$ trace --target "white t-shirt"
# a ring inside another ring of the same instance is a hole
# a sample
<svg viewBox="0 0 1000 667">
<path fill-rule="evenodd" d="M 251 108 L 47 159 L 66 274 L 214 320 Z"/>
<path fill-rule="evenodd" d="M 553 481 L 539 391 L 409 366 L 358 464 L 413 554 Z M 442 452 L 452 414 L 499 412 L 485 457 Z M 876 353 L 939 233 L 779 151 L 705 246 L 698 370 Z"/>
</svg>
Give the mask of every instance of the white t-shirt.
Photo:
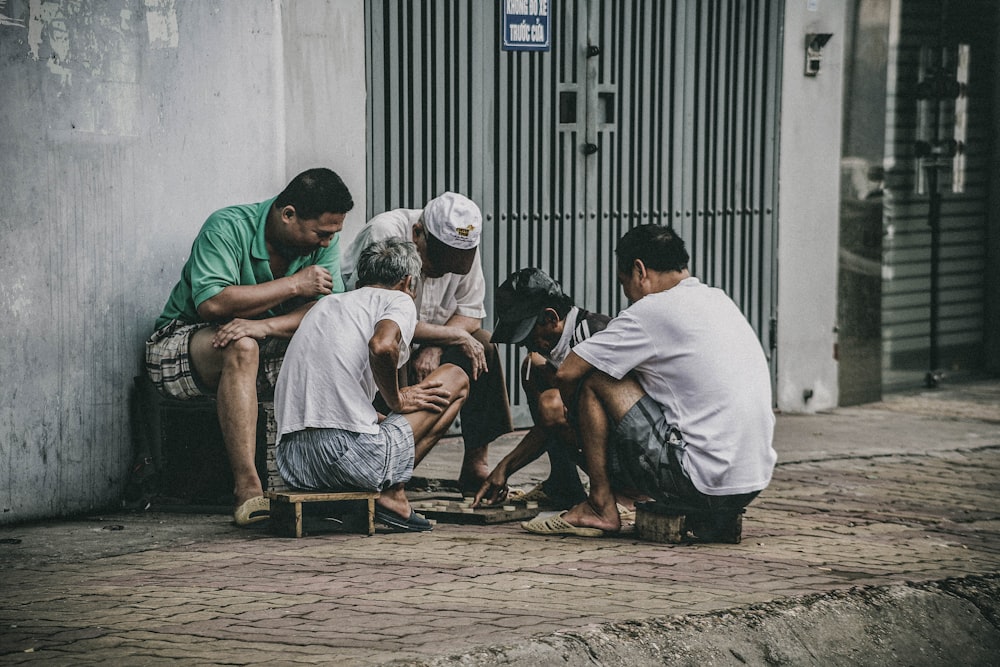
<svg viewBox="0 0 1000 667">
<path fill-rule="evenodd" d="M 439 278 L 422 278 L 418 283 L 415 301 L 418 314 L 418 321 L 429 324 L 444 325 L 454 314 L 480 319 L 486 316 L 484 304 L 486 287 L 479 250 L 478 249 L 469 274 L 447 274 Z M 354 288 L 356 282 L 355 269 L 360 252 L 371 243 L 389 238 L 413 239 L 412 225 L 420 220 L 422 209 L 394 209 L 375 216 L 362 228 L 342 258 L 341 265 L 345 286 L 350 290 Z"/>
<path fill-rule="evenodd" d="M 401 332 L 400 367 L 408 359 L 409 347 L 416 323 L 415 307 L 410 296 L 402 291 L 364 286 L 354 291 L 326 296 L 318 301 L 305 316 L 287 348 L 275 389 L 274 407 L 279 443 L 282 435 L 310 428 L 335 428 L 361 433 L 373 434 L 378 432 L 378 415 L 372 404 L 377 390 L 369 360 L 369 342 L 379 321 L 390 320 L 396 323 Z"/>
<path fill-rule="evenodd" d="M 665 419 L 680 430 L 686 443 L 682 463 L 697 490 L 708 495 L 733 495 L 762 490 L 768 485 L 777 456 L 772 446 L 774 420 L 768 364 L 758 339 L 740 310 L 723 291 L 703 285 L 697 278 L 690 277 L 666 291 L 645 296 L 615 317 L 607 328 L 575 346 L 572 350 L 593 366 L 619 380 L 633 370 L 643 390 L 661 406 Z"/>
</svg>

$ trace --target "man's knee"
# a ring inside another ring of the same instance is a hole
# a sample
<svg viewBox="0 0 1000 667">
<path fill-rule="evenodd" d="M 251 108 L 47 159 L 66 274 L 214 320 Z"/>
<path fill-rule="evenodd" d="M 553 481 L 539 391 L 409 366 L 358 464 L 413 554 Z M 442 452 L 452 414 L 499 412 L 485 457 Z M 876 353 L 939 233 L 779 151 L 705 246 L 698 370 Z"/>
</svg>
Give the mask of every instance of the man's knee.
<svg viewBox="0 0 1000 667">
<path fill-rule="evenodd" d="M 478 329 L 470 335 L 482 344 L 484 348 L 484 355 L 491 369 L 494 361 L 498 363 L 500 358 L 498 348 L 496 344 L 492 343 L 492 332 L 482 329 Z"/>
<path fill-rule="evenodd" d="M 539 396 L 538 401 L 538 411 L 537 424 L 544 428 L 553 428 L 566 425 L 565 414 L 565 407 L 558 391 L 554 389 L 543 391 Z"/>
<path fill-rule="evenodd" d="M 258 343 L 254 338 L 245 337 L 230 342 L 226 347 L 221 349 L 222 356 L 224 361 L 223 367 L 231 372 L 235 370 L 242 370 L 255 376 L 260 363 L 260 348 Z"/>
<path fill-rule="evenodd" d="M 609 416 L 618 421 L 624 416 L 626 412 L 646 394 L 634 378 L 627 376 L 619 380 L 601 371 L 594 371 L 583 381 L 580 398 L 591 397 L 601 404 Z"/>
<path fill-rule="evenodd" d="M 258 343 L 254 338 L 248 337 L 243 337 L 232 341 L 222 348 L 224 354 L 229 353 L 227 354 L 243 357 L 251 358 L 255 360 L 259 358 L 260 351 L 260 347 Z"/>
<path fill-rule="evenodd" d="M 445 388 L 451 392 L 452 402 L 459 400 L 465 400 L 468 394 L 470 385 L 469 379 L 467 373 L 460 367 L 454 364 L 446 363 L 439 367 L 435 373 L 436 379 L 440 380 Z"/>
</svg>

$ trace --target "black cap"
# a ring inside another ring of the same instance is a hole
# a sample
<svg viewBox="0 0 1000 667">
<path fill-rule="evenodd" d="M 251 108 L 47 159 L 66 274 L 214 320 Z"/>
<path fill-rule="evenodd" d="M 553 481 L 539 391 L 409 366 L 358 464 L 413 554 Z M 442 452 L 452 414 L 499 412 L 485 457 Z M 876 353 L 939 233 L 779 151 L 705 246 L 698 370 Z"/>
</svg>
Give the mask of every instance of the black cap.
<svg viewBox="0 0 1000 667">
<path fill-rule="evenodd" d="M 516 344 L 522 342 L 530 333 L 534 327 L 541 312 L 563 296 L 560 285 L 543 271 L 535 268 L 525 268 L 511 274 L 507 281 L 498 287 L 495 297 L 495 326 L 491 341 Z"/>
</svg>

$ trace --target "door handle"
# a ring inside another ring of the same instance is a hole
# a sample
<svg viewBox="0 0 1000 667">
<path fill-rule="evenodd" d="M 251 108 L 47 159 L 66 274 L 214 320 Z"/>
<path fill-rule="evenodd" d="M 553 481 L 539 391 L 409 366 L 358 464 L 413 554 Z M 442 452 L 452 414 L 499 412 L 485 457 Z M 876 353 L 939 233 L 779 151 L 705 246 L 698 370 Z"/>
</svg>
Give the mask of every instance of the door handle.
<svg viewBox="0 0 1000 667">
<path fill-rule="evenodd" d="M 586 155 L 591 155 L 598 152 L 599 148 L 596 144 L 592 143 L 585 143 L 582 147 L 582 152 Z"/>
</svg>

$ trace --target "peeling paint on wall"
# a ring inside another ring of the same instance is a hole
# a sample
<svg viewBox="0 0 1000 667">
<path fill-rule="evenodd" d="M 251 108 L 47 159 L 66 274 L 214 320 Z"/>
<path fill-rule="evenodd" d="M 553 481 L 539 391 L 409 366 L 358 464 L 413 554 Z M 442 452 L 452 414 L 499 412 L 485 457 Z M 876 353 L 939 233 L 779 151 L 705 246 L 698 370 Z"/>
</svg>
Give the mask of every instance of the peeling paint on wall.
<svg viewBox="0 0 1000 667">
<path fill-rule="evenodd" d="M 32 314 L 33 302 L 30 295 L 26 293 L 26 288 L 24 278 L 19 278 L 12 283 L 8 282 L 3 288 L 0 303 L 4 303 L 4 310 L 16 321 L 26 322 L 30 321 Z"/>
<path fill-rule="evenodd" d="M 25 27 L 24 22 L 21 20 L 12 18 L 6 14 L 6 0 L 0 0 L 0 26 Z"/>
<path fill-rule="evenodd" d="M 47 59 L 47 64 L 50 71 L 59 77 L 62 85 L 70 85 L 73 73 L 65 64 L 69 58 L 69 36 L 65 14 L 60 2 L 44 2 L 40 0 L 31 0 L 29 4 L 28 42 L 33 60 L 39 60 L 43 39 L 51 51 L 51 55 Z"/>
<path fill-rule="evenodd" d="M 175 0 L 144 0 L 146 11 L 146 21 L 149 43 L 152 48 L 176 48 L 178 44 L 178 28 L 175 4 Z"/>
</svg>

